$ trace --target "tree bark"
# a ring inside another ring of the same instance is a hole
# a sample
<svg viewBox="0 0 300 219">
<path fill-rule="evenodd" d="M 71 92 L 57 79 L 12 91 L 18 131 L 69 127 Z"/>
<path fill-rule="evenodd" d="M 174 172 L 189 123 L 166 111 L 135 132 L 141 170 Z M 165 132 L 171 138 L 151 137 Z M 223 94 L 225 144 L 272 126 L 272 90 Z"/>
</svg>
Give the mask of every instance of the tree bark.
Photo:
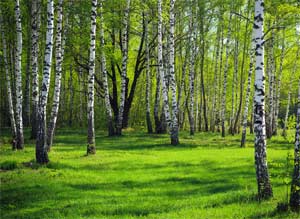
<svg viewBox="0 0 300 219">
<path fill-rule="evenodd" d="M 103 1 L 101 1 L 100 4 L 100 22 L 101 20 L 100 27 L 100 34 L 101 54 L 101 68 L 103 81 L 104 95 L 105 105 L 107 117 L 108 131 L 108 136 L 112 136 L 115 135 L 113 115 L 112 114 L 112 108 L 110 102 L 109 95 L 109 91 L 107 75 L 106 61 L 105 52 L 105 47 L 104 49 L 105 43 L 104 36 L 103 17 Z"/>
<path fill-rule="evenodd" d="M 22 61 L 22 33 L 21 16 L 21 12 L 19 2 L 19 0 L 15 0 L 15 6 L 16 28 L 17 37 L 16 56 L 15 64 L 16 86 L 16 131 L 17 129 L 16 136 L 16 149 L 23 149 L 24 147 L 23 125 L 22 112 L 22 103 L 23 99 L 22 90 L 22 71 L 21 67 Z"/>
<path fill-rule="evenodd" d="M 222 137 L 225 137 L 225 130 L 226 104 L 227 83 L 227 78 L 229 66 L 229 49 L 230 51 L 229 45 L 229 41 L 231 37 L 231 30 L 230 25 L 231 27 L 231 22 L 232 14 L 230 13 L 227 36 L 226 41 L 226 50 L 225 67 L 224 72 L 223 89 L 222 96 L 221 115 L 221 123 L 222 133 L 221 131 Z"/>
<path fill-rule="evenodd" d="M 48 163 L 49 161 L 47 149 L 47 145 L 46 138 L 47 138 L 46 131 L 46 112 L 47 102 L 49 91 L 50 80 L 51 72 L 52 59 L 53 45 L 54 19 L 54 4 L 53 0 L 47 0 L 47 25 L 46 40 L 46 44 L 44 62 L 43 78 L 40 99 L 39 103 L 38 116 L 38 131 L 36 145 L 36 159 L 38 163 L 43 164 Z"/>
<path fill-rule="evenodd" d="M 15 150 L 16 148 L 16 129 L 15 114 L 13 105 L 12 92 L 11 83 L 11 79 L 10 75 L 8 62 L 7 57 L 7 46 L 4 29 L 4 23 L 2 15 L 2 13 L 4 12 L 0 11 L 0 25 L 2 40 L 3 52 L 3 56 L 5 71 L 6 79 L 7 91 L 8 107 L 10 120 L 10 124 L 12 135 L 12 149 Z"/>
<path fill-rule="evenodd" d="M 60 101 L 61 85 L 62 64 L 63 60 L 62 47 L 62 29 L 63 13 L 62 8 L 63 0 L 59 0 L 57 8 L 57 17 L 56 38 L 56 50 L 55 57 L 56 61 L 55 72 L 56 73 L 55 78 L 55 85 L 53 99 L 51 114 L 50 121 L 48 126 L 47 135 L 47 149 L 49 152 L 52 145 L 54 133 L 55 130 L 58 113 Z"/>
<path fill-rule="evenodd" d="M 269 176 L 267 164 L 266 138 L 265 115 L 265 84 L 264 61 L 264 40 L 263 38 L 264 34 L 263 30 L 264 16 L 264 0 L 256 0 L 255 3 L 254 28 L 254 36 L 256 48 L 255 49 L 255 84 L 254 107 L 254 121 L 255 143 L 255 158 L 256 174 L 258 189 L 258 195 L 259 199 L 266 199 L 272 197 L 272 189 Z"/>
<path fill-rule="evenodd" d="M 121 80 L 121 88 L 120 99 L 118 120 L 116 130 L 116 134 L 118 135 L 122 135 L 123 117 L 124 112 L 126 97 L 127 77 L 127 72 L 128 52 L 128 40 L 129 20 L 130 0 L 126 0 L 126 7 L 124 16 L 123 21 L 122 45 L 122 59 Z"/>
<path fill-rule="evenodd" d="M 32 125 L 31 134 L 31 139 L 36 139 L 37 137 L 38 121 L 38 113 L 39 91 L 39 72 L 38 65 L 39 43 L 39 39 L 40 17 L 40 7 L 39 0 L 34 0 L 32 1 L 31 16 L 32 16 L 31 23 L 31 29 L 32 27 L 31 36 L 31 60 L 32 82 L 32 108 L 31 121 Z"/>
<path fill-rule="evenodd" d="M 95 135 L 94 122 L 94 91 L 95 69 L 95 63 L 96 35 L 96 27 L 97 5 L 97 0 L 92 0 L 91 3 L 92 3 L 91 14 L 91 19 L 90 40 L 90 46 L 89 65 L 88 86 L 88 99 L 87 114 L 88 126 L 87 145 L 87 155 L 96 153 Z"/>
<path fill-rule="evenodd" d="M 292 178 L 291 187 L 290 202 L 290 206 L 293 211 L 298 211 L 299 213 L 300 207 L 300 189 L 299 191 L 300 185 L 300 158 L 299 154 L 300 144 L 300 81 L 299 79 L 298 86 L 298 94 L 297 113 L 297 118 L 296 129 L 295 138 L 294 157 L 294 168 Z"/>
<path fill-rule="evenodd" d="M 148 38 L 148 20 L 147 18 L 148 14 L 146 14 L 146 18 L 144 18 L 145 31 L 145 35 L 146 53 L 146 92 L 146 116 L 147 130 L 150 135 L 153 132 L 151 120 L 150 114 L 151 116 L 150 105 L 150 98 L 151 92 L 150 94 L 151 86 L 151 80 L 150 73 L 151 75 L 150 68 L 150 54 Z"/>
</svg>

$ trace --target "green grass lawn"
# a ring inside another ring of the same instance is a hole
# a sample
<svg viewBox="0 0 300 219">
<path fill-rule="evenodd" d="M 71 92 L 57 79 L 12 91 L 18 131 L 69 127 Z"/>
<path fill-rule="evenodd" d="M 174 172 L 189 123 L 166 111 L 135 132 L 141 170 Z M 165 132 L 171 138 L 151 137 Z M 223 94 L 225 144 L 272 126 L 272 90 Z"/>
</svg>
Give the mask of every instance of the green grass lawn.
<svg viewBox="0 0 300 219">
<path fill-rule="evenodd" d="M 221 138 L 219 134 L 207 133 L 196 133 L 195 137 L 190 137 L 188 133 L 181 133 L 179 146 L 170 146 L 168 135 L 149 135 L 135 131 L 124 132 L 124 136 L 117 138 L 106 137 L 104 132 L 97 132 L 97 155 L 85 156 L 86 148 L 86 130 L 73 130 L 61 129 L 57 132 L 52 151 L 49 155 L 51 162 L 45 166 L 40 166 L 34 163 L 34 142 L 27 140 L 25 151 L 11 151 L 11 146 L 7 144 L 9 133 L 5 132 L 6 137 L 2 137 L 2 144 L 0 148 L 1 182 L 1 218 L 5 219 L 14 218 L 37 218 L 41 219 L 68 218 L 76 219 L 81 218 L 192 218 L 299 218 L 295 213 L 287 212 L 281 213 L 276 211 L 277 203 L 286 201 L 286 195 L 287 187 L 284 182 L 284 176 L 288 174 L 287 157 L 288 152 L 292 154 L 293 143 L 276 136 L 268 144 L 268 156 L 269 166 L 274 193 L 274 198 L 268 201 L 258 202 L 255 197 L 256 191 L 256 182 L 254 164 L 253 136 L 248 136 L 247 148 L 239 148 L 240 136 Z M 292 131 L 290 135 L 292 140 Z"/>
</svg>

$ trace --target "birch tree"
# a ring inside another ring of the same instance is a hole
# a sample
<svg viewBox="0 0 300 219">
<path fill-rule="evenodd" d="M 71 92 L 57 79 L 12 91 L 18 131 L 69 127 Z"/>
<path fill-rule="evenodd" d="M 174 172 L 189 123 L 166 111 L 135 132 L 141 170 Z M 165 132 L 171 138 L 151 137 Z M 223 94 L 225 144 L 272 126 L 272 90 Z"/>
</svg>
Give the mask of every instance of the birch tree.
<svg viewBox="0 0 300 219">
<path fill-rule="evenodd" d="M 54 132 L 55 130 L 57 118 L 59 107 L 60 96 L 61 90 L 61 84 L 62 64 L 63 60 L 62 51 L 62 31 L 63 13 L 62 8 L 63 0 L 59 0 L 58 2 L 57 9 L 57 17 L 56 36 L 55 43 L 56 41 L 55 50 L 56 48 L 55 55 L 55 85 L 53 99 L 51 114 L 50 121 L 48 126 L 47 135 L 47 149 L 49 152 L 52 145 Z"/>
<path fill-rule="evenodd" d="M 222 133 L 221 131 L 222 137 L 225 137 L 225 125 L 226 107 L 226 102 L 227 84 L 227 79 L 229 67 L 229 56 L 230 44 L 229 44 L 231 36 L 231 30 L 230 25 L 231 27 L 231 22 L 232 14 L 230 13 L 229 21 L 228 25 L 228 29 L 226 41 L 226 50 L 225 65 L 224 72 L 223 89 L 222 96 L 221 115 L 221 127 Z"/>
<path fill-rule="evenodd" d="M 12 134 L 12 149 L 15 150 L 16 148 L 15 140 L 16 136 L 16 129 L 15 114 L 14 109 L 12 96 L 11 79 L 7 57 L 7 44 L 4 31 L 4 23 L 2 15 L 2 11 L 0 11 L 0 28 L 2 40 L 3 52 L 3 58 L 5 70 L 6 82 L 7 92 L 8 106 L 10 121 L 11 130 Z"/>
<path fill-rule="evenodd" d="M 47 144 L 46 140 L 47 136 L 46 127 L 46 112 L 47 102 L 49 91 L 50 80 L 51 72 L 52 59 L 53 43 L 54 21 L 54 5 L 53 0 L 47 0 L 47 25 L 46 40 L 46 44 L 44 56 L 44 61 L 43 78 L 40 96 L 39 102 L 38 115 L 38 129 L 36 145 L 36 159 L 38 163 L 43 164 L 48 163 L 49 161 L 47 149 Z"/>
<path fill-rule="evenodd" d="M 299 79 L 298 86 L 298 94 L 297 113 L 297 118 L 296 129 L 295 138 L 294 157 L 294 168 L 292 178 L 291 188 L 290 201 L 290 205 L 291 209 L 295 211 L 299 211 L 300 209 L 300 160 L 299 152 L 300 146 L 300 81 Z"/>
<path fill-rule="evenodd" d="M 118 121 L 116 129 L 116 134 L 121 136 L 122 132 L 123 116 L 125 103 L 126 97 L 126 93 L 127 73 L 128 51 L 128 38 L 129 20 L 130 20 L 129 16 L 130 4 L 130 0 L 126 0 L 126 7 L 123 20 L 123 24 L 122 43 L 122 60 L 121 79 L 121 87 L 120 102 L 118 118 Z"/>
<path fill-rule="evenodd" d="M 19 0 L 15 0 L 15 9 L 16 27 L 17 41 L 15 59 L 15 64 L 16 86 L 16 149 L 23 149 L 24 147 L 23 125 L 22 112 L 22 103 L 23 99 L 22 90 L 22 71 L 21 67 L 22 61 L 22 34 L 21 13 L 19 1 Z"/>
<path fill-rule="evenodd" d="M 92 0 L 91 3 L 92 3 L 91 12 L 91 19 L 90 40 L 90 44 L 89 65 L 88 86 L 88 94 L 87 115 L 88 124 L 87 143 L 87 154 L 95 154 L 96 152 L 95 136 L 94 123 L 94 91 L 95 69 L 95 57 L 96 41 L 95 43 L 96 37 L 96 27 L 97 5 L 97 0 Z"/>
<path fill-rule="evenodd" d="M 266 138 L 265 113 L 265 83 L 264 60 L 264 38 L 263 40 L 264 33 L 263 29 L 264 19 L 264 0 L 256 0 L 255 3 L 254 24 L 253 28 L 254 32 L 255 52 L 255 84 L 254 107 L 254 121 L 255 143 L 255 158 L 256 174 L 258 189 L 258 197 L 263 200 L 272 196 L 272 188 L 270 182 L 267 163 Z"/>
<path fill-rule="evenodd" d="M 150 54 L 149 45 L 148 26 L 148 20 L 147 18 L 148 14 L 146 14 L 146 18 L 144 18 L 145 26 L 145 35 L 146 53 L 146 96 L 146 120 L 148 133 L 153 133 L 151 119 L 150 114 L 151 116 L 150 103 L 150 98 L 151 92 L 150 94 L 151 88 L 151 83 L 150 60 Z"/>
<path fill-rule="evenodd" d="M 177 88 L 175 76 L 175 35 L 174 37 L 175 31 L 175 14 L 174 12 L 175 0 L 170 0 L 170 43 L 169 47 L 170 51 L 170 85 L 172 100 L 172 116 L 171 137 L 171 145 L 175 145 L 179 144 L 178 131 L 178 116 L 177 95 Z"/>
<path fill-rule="evenodd" d="M 110 102 L 108 82 L 107 75 L 106 60 L 104 47 L 105 45 L 104 37 L 103 14 L 103 0 L 101 0 L 100 3 L 100 34 L 101 54 L 101 69 L 103 82 L 104 94 L 105 105 L 107 117 L 108 129 L 108 134 L 109 136 L 113 136 L 115 134 L 113 118 L 111 105 Z"/>
<path fill-rule="evenodd" d="M 31 135 L 31 139 L 35 139 L 37 138 L 38 120 L 38 113 L 39 91 L 39 76 L 38 71 L 39 73 L 38 65 L 39 43 L 39 39 L 40 17 L 40 9 L 39 0 L 33 0 L 32 2 L 31 13 L 32 18 L 31 21 L 31 30 L 32 28 L 31 35 L 31 60 L 32 82 L 32 109 L 31 122 L 32 126 Z"/>
</svg>

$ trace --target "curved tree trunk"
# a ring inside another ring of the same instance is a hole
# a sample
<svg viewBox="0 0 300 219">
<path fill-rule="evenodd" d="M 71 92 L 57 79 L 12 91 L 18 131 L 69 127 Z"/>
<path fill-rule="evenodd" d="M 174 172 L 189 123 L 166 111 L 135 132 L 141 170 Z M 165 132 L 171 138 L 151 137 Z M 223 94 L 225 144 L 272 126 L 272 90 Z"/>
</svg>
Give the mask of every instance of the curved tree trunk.
<svg viewBox="0 0 300 219">
<path fill-rule="evenodd" d="M 47 25 L 46 40 L 46 44 L 44 62 L 43 78 L 40 99 L 39 103 L 38 116 L 38 131 L 36 145 L 36 159 L 38 163 L 43 164 L 48 163 L 49 161 L 47 149 L 46 136 L 47 138 L 46 131 L 46 109 L 49 90 L 51 71 L 52 59 L 53 43 L 54 21 L 54 6 L 53 0 L 47 0 Z"/>
<path fill-rule="evenodd" d="M 16 149 L 23 149 L 24 147 L 23 125 L 22 112 L 22 102 L 23 98 L 22 91 L 22 71 L 21 67 L 22 61 L 22 34 L 21 17 L 21 13 L 20 9 L 19 0 L 15 0 L 15 8 L 16 26 L 17 38 L 16 57 L 15 64 L 16 86 L 16 137 Z"/>
<path fill-rule="evenodd" d="M 91 14 L 91 19 L 90 40 L 90 46 L 89 65 L 88 86 L 88 99 L 87 114 L 88 126 L 87 145 L 87 154 L 95 154 L 96 152 L 95 136 L 94 123 L 94 91 L 95 69 L 95 64 L 96 34 L 96 27 L 97 5 L 97 0 L 92 0 L 91 3 L 92 3 Z"/>
<path fill-rule="evenodd" d="M 264 34 L 263 30 L 264 16 L 264 0 L 256 0 L 255 3 L 254 28 L 254 36 L 256 48 L 255 49 L 255 84 L 254 107 L 254 121 L 255 143 L 255 158 L 256 174 L 258 189 L 258 197 L 263 200 L 272 196 L 272 188 L 270 182 L 267 164 L 266 137 L 265 114 L 265 83 L 264 60 L 264 40 L 263 38 Z"/>
<path fill-rule="evenodd" d="M 50 121 L 48 126 L 47 135 L 47 149 L 49 152 L 52 145 L 54 133 L 56 125 L 57 118 L 59 107 L 60 96 L 61 90 L 61 84 L 62 64 L 63 60 L 62 47 L 62 29 L 63 13 L 62 8 L 63 0 L 59 0 L 57 8 L 57 17 L 56 38 L 56 50 L 55 57 L 56 61 L 55 72 L 56 73 L 55 78 L 55 85 L 53 99 L 51 114 Z"/>
</svg>

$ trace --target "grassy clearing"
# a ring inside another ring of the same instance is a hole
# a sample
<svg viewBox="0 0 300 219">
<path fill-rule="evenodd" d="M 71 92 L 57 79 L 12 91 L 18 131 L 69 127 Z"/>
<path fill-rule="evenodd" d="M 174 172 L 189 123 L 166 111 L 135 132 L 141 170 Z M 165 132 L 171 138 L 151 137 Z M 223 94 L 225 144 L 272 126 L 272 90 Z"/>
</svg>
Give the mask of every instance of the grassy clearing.
<svg viewBox="0 0 300 219">
<path fill-rule="evenodd" d="M 248 137 L 247 148 L 239 148 L 240 136 L 228 136 L 224 139 L 213 133 L 197 133 L 193 138 L 186 133 L 181 133 L 181 144 L 175 147 L 168 144 L 169 140 L 168 135 L 148 135 L 135 131 L 126 132 L 121 138 L 109 138 L 102 132 L 97 132 L 97 155 L 85 157 L 86 147 L 86 135 L 85 130 L 74 130 L 60 129 L 57 135 L 50 156 L 51 163 L 42 167 L 34 163 L 34 142 L 27 141 L 26 150 L 17 152 L 11 151 L 10 145 L 6 144 L 8 137 L 3 137 L 0 149 L 1 205 L 1 218 L 44 218 L 162 218 L 300 218 L 292 212 L 280 213 L 275 211 L 278 202 L 286 201 L 286 187 L 284 183 L 284 176 L 288 175 L 287 166 L 287 154 L 292 152 L 293 143 L 287 141 L 279 137 L 275 137 L 269 142 L 268 155 L 272 184 L 274 188 L 274 198 L 260 203 L 255 200 L 256 187 L 253 152 L 253 136 Z"/>
</svg>

